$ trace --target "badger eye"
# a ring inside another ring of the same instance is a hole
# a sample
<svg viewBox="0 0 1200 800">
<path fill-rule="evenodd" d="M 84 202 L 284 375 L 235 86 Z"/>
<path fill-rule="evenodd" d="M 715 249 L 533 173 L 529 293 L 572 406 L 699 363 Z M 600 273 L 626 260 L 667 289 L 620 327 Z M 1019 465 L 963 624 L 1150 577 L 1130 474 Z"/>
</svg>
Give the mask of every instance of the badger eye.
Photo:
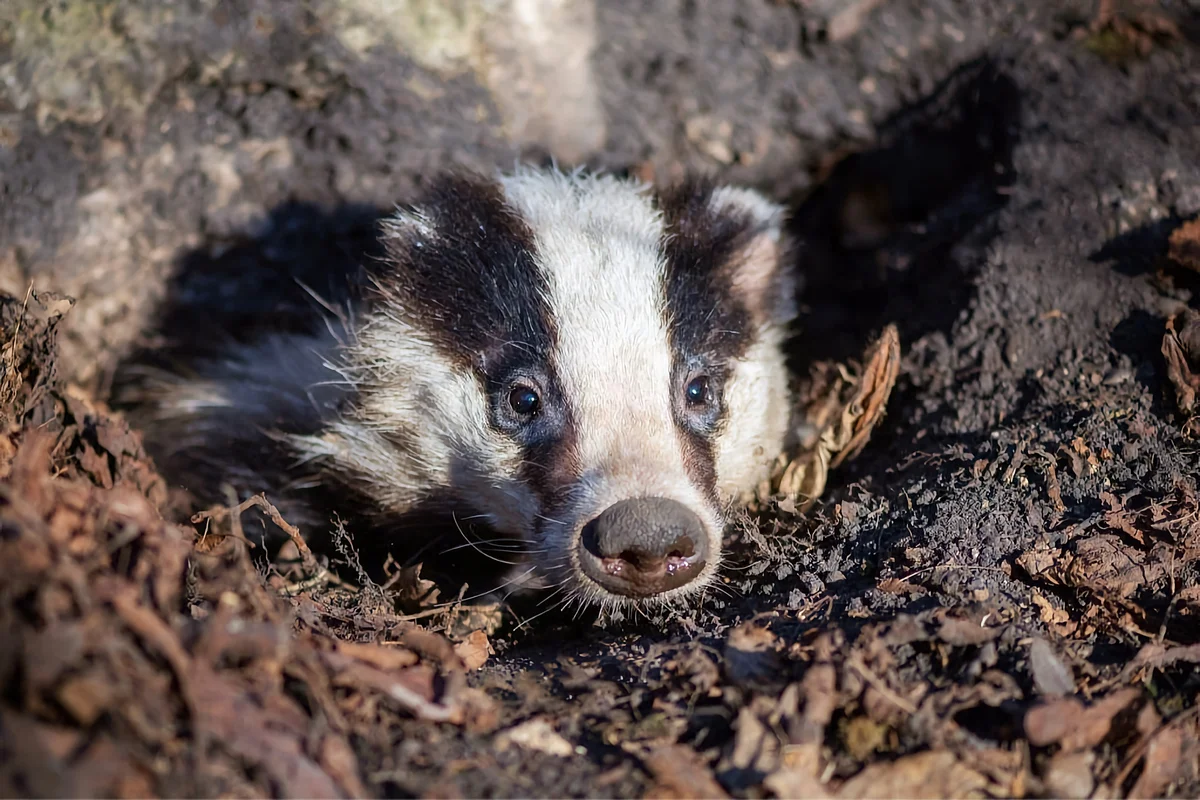
<svg viewBox="0 0 1200 800">
<path fill-rule="evenodd" d="M 707 377 L 702 375 L 694 378 L 688 383 L 685 389 L 685 397 L 688 404 L 693 406 L 704 405 L 710 401 L 711 395 L 708 375 Z"/>
<path fill-rule="evenodd" d="M 513 411 L 519 415 L 526 416 L 536 413 L 540 405 L 540 398 L 536 391 L 526 386 L 517 386 L 510 391 L 509 402 Z"/>
</svg>

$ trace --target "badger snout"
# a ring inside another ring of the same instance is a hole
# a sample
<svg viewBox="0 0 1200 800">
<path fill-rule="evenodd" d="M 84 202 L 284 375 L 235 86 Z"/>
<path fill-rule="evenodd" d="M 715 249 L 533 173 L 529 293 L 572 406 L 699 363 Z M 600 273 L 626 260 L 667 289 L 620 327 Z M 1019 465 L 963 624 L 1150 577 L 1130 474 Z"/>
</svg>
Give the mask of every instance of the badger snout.
<svg viewBox="0 0 1200 800">
<path fill-rule="evenodd" d="M 606 590 L 622 596 L 641 598 L 653 596 L 684 586 L 701 574 L 708 558 L 708 539 L 700 517 L 680 502 L 660 497 L 643 497 L 623 500 L 612 505 L 584 526 L 579 542 L 580 565 L 584 573 Z"/>
</svg>

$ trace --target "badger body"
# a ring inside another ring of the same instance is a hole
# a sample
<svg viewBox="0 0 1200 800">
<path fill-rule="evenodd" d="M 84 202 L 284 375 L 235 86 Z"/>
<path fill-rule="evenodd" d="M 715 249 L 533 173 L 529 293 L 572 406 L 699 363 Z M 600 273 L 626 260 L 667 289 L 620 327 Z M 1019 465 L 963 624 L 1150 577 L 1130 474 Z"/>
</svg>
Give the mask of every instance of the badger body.
<svg viewBox="0 0 1200 800">
<path fill-rule="evenodd" d="M 696 181 L 661 190 L 616 177 L 530 168 L 499 177 L 450 174 L 430 184 L 416 204 L 398 209 L 380 227 L 383 257 L 368 262 L 348 301 L 326 305 L 324 324 L 309 331 L 280 331 L 234 343 L 171 374 L 140 375 L 135 412 L 152 451 L 171 480 L 212 501 L 225 485 L 288 500 L 290 512 L 312 525 L 327 525 L 334 514 L 347 517 L 351 533 L 417 538 L 427 535 L 416 520 L 436 511 L 520 543 L 525 586 L 557 587 L 567 597 L 608 606 L 684 598 L 708 585 L 719 566 L 724 521 L 736 501 L 763 480 L 786 441 L 791 407 L 782 346 L 795 313 L 793 260 L 783 228 L 783 210 L 754 192 Z"/>
</svg>

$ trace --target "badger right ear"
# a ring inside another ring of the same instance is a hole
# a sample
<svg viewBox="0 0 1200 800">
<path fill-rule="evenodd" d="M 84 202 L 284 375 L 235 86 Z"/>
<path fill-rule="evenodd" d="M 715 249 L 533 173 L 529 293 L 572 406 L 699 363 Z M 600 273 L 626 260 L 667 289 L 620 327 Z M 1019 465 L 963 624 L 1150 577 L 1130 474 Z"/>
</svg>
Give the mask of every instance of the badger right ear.
<svg viewBox="0 0 1200 800">
<path fill-rule="evenodd" d="M 772 202 L 758 192 L 744 188 L 722 187 L 713 191 L 709 205 L 711 210 L 736 232 L 729 244 L 730 251 L 723 266 L 732 290 L 742 301 L 758 323 L 782 325 L 790 323 L 796 316 L 796 278 L 795 249 L 785 229 L 787 213 L 784 207 Z"/>
<path fill-rule="evenodd" d="M 714 296 L 731 293 L 749 313 L 755 326 L 788 325 L 796 315 L 796 270 L 794 249 L 785 230 L 786 210 L 757 192 L 745 188 L 718 187 L 703 179 L 690 181 L 661 193 L 658 198 L 666 230 L 665 255 L 677 274 L 687 273 L 691 275 L 684 283 L 705 283 L 713 287 Z"/>
</svg>

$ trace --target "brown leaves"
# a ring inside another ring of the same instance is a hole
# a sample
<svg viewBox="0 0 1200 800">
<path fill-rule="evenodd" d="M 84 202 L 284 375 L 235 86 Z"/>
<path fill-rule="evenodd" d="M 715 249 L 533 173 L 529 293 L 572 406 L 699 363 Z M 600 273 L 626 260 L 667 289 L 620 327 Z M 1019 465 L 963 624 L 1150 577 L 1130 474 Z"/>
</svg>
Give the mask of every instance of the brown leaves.
<svg viewBox="0 0 1200 800">
<path fill-rule="evenodd" d="M 983 775 L 968 766 L 950 751 L 928 751 L 900 758 L 895 761 L 871 764 L 844 784 L 835 797 L 842 798 L 956 798 L 985 797 L 989 782 Z"/>
<path fill-rule="evenodd" d="M 723 652 L 725 669 L 730 680 L 738 683 L 747 682 L 773 675 L 778 669 L 777 651 L 780 645 L 776 637 L 766 628 L 749 622 L 738 626 L 731 631 Z"/>
<path fill-rule="evenodd" d="M 790 685 L 773 705 L 759 697 L 742 709 L 734 724 L 736 735 L 728 763 L 768 771 L 761 784 L 779 797 L 963 797 L 1043 795 L 1069 797 L 1112 796 L 1159 796 L 1173 783 L 1189 776 L 1200 745 L 1188 751 L 1189 737 L 1200 715 L 1188 710 L 1164 724 L 1143 689 L 1126 683 L 1143 679 L 1141 670 L 1199 657 L 1197 648 L 1146 648 L 1120 677 L 1120 687 L 1089 686 L 1090 702 L 1077 697 L 1069 668 L 1045 641 L 1034 640 L 1030 648 L 1030 667 L 1045 699 L 1029 706 L 1016 680 L 1007 673 L 988 669 L 975 683 L 964 683 L 957 668 L 940 687 L 936 679 L 905 677 L 900 654 L 916 645 L 937 652 L 948 644 L 984 655 L 996 640 L 967 632 L 981 621 L 969 615 L 948 615 L 943 608 L 867 628 L 848 647 L 823 634 L 806 650 L 814 659 L 800 683 Z M 1007 725 L 1018 721 L 1019 729 L 992 737 L 992 720 Z M 983 746 L 978 737 L 1000 740 L 996 746 Z M 971 725 L 968 736 L 964 719 L 989 720 Z M 923 743 L 915 752 L 909 743 L 916 737 Z"/>
<path fill-rule="evenodd" d="M 1106 738 L 1112 728 L 1113 718 L 1141 696 L 1140 690 L 1129 688 L 1117 691 L 1090 707 L 1086 707 L 1076 698 L 1064 698 L 1035 707 L 1026 714 L 1024 725 L 1030 744 L 1039 747 L 1057 744 L 1067 751 L 1077 751 L 1096 746 Z"/>
<path fill-rule="evenodd" d="M 1200 390 L 1200 314 L 1190 309 L 1185 309 L 1169 319 L 1162 343 L 1162 353 L 1166 362 L 1168 377 L 1174 389 L 1176 404 L 1179 410 L 1187 419 L 1184 430 L 1192 435 L 1200 432 L 1196 418 L 1200 410 L 1197 400 L 1197 394 Z"/>
<path fill-rule="evenodd" d="M 1168 726 L 1149 738 L 1142 772 L 1127 796 L 1136 798 L 1161 796 L 1164 791 L 1180 772 L 1183 763 L 1184 735 L 1179 727 Z M 1195 746 L 1195 733 L 1193 729 L 1193 750 Z"/>
<path fill-rule="evenodd" d="M 679 800 L 709 798 L 714 800 L 729 796 L 713 776 L 711 771 L 690 748 L 678 745 L 667 745 L 654 748 L 641 760 L 655 780 L 655 784 L 646 796 L 656 798 L 670 798 Z"/>
<path fill-rule="evenodd" d="M 214 636 L 236 637 L 235 633 L 209 629 L 189 648 L 182 637 L 186 620 L 177 615 L 183 591 L 183 568 L 192 539 L 187 532 L 164 522 L 142 494 L 119 485 L 107 491 L 75 481 L 51 478 L 46 438 L 30 437 L 18 453 L 7 507 L 1 512 L 12 535 L 0 542 L 8 585 L 33 593 L 32 605 L 0 604 L 0 622 L 16 636 L 16 652 L 41 660 L 41 654 L 56 653 L 49 663 L 23 681 L 24 713 L 39 730 L 44 722 L 74 724 L 113 755 L 109 770 L 89 773 L 82 762 L 64 753 L 64 767 L 73 780 L 50 793 L 108 794 L 140 780 L 138 768 L 121 752 L 183 752 L 176 737 L 187 725 L 203 757 L 207 743 L 219 743 L 245 762 L 260 767 L 288 794 L 341 797 L 349 788 L 337 786 L 305 753 L 310 717 L 281 692 L 264 704 L 259 691 L 239 673 L 216 669 L 215 660 L 230 648 L 213 644 Z M 195 763 L 191 793 L 198 793 L 209 767 L 202 758 Z M 276 658 L 288 639 L 286 629 L 268 652 L 255 657 Z M 233 619 L 215 614 L 212 625 L 233 625 Z M 113 725 L 127 730 L 118 746 Z M 67 713 L 64 719 L 55 710 L 56 702 Z"/>
<path fill-rule="evenodd" d="M 482 630 L 476 630 L 468 634 L 464 640 L 455 644 L 453 649 L 462 661 L 466 669 L 473 671 L 481 668 L 487 661 L 493 651 L 486 632 Z"/>
<path fill-rule="evenodd" d="M 1173 261 L 1183 267 L 1200 272 L 1200 219 L 1194 219 L 1181 225 L 1173 231 L 1169 238 L 1168 257 Z"/>
<path fill-rule="evenodd" d="M 1009 677 L 996 674 L 991 692 L 976 692 L 953 683 L 940 690 L 900 669 L 900 653 L 921 649 L 968 648 L 967 653 L 988 648 L 1001 630 L 987 625 L 986 617 L 937 609 L 914 616 L 901 615 L 893 623 L 869 625 L 848 647 L 839 636 L 824 633 L 803 651 L 813 660 L 801 680 L 785 689 L 770 714 L 759 713 L 760 726 L 746 725 L 745 710 L 737 719 L 738 738 L 733 750 L 751 750 L 741 731 L 759 731 L 758 738 L 784 736 L 775 756 L 763 757 L 772 750 L 760 744 L 755 768 L 770 770 L 762 784 L 779 797 L 973 797 L 1008 792 L 1023 764 L 1018 760 L 991 758 L 983 769 L 978 745 L 967 745 L 959 736 L 952 715 L 976 705 L 999 706 L 1021 696 Z M 908 744 L 916 734 L 925 744 L 915 753 Z"/>
<path fill-rule="evenodd" d="M 1075 536 L 1059 548 L 1041 547 L 1018 555 L 1014 564 L 1038 582 L 1078 593 L 1085 607 L 1082 613 L 1073 615 L 1034 591 L 1031 599 L 1040 607 L 1040 618 L 1060 636 L 1085 637 L 1102 625 L 1117 630 L 1143 631 L 1149 626 L 1155 631 L 1162 618 L 1142 606 L 1138 599 L 1149 590 L 1175 592 L 1178 612 L 1167 621 L 1191 640 L 1186 618 L 1194 615 L 1200 594 L 1175 586 L 1190 564 L 1200 560 L 1200 527 L 1194 523 L 1200 511 L 1200 500 L 1190 488 L 1182 485 L 1169 496 L 1151 501 L 1139 500 L 1136 491 L 1123 499 L 1107 492 L 1100 495 L 1108 510 L 1074 531 Z"/>
<path fill-rule="evenodd" d="M 1067 797 L 1088 797 L 1101 776 L 1119 790 L 1128 785 L 1127 779 L 1137 766 L 1141 766 L 1140 774 L 1127 793 L 1128 797 L 1158 797 L 1187 770 L 1195 771 L 1200 764 L 1200 745 L 1196 737 L 1199 726 L 1194 708 L 1164 724 L 1153 704 L 1145 700 L 1142 692 L 1134 687 L 1114 690 L 1088 707 L 1074 698 L 1057 700 L 1031 709 L 1025 716 L 1025 731 L 1032 746 L 1058 748 L 1046 763 L 1042 779 L 1049 794 Z M 1132 745 L 1122 768 L 1114 774 L 1103 775 L 1103 766 L 1094 749 L 1104 741 L 1132 739 Z"/>
<path fill-rule="evenodd" d="M 7 477 L 0 487 L 0 678 L 8 691 L 0 705 L 0 726 L 22 739 L 22 758 L 9 748 L 0 753 L 0 795 L 23 794 L 21 786 L 52 795 L 238 794 L 337 797 L 366 795 L 349 732 L 413 717 L 489 730 L 497 721 L 490 699 L 467 686 L 463 660 L 443 637 L 413 629 L 400 646 L 338 642 L 292 626 L 284 601 L 267 590 L 239 540 L 204 556 L 193 549 L 193 530 L 164 522 L 145 488 L 154 468 L 140 454 L 140 442 L 122 424 L 82 398 L 66 396 L 60 408 L 67 423 L 55 433 L 32 431 L 17 437 Z M 488 651 L 487 637 L 470 639 L 464 657 L 476 666 Z M 257 497 L 250 499 L 302 544 L 299 534 L 270 504 Z M 208 575 L 219 567 L 220 581 Z"/>
<path fill-rule="evenodd" d="M 1183 35 L 1179 25 L 1158 3 L 1131 3 L 1114 0 L 1100 0 L 1092 23 L 1082 33 L 1085 37 L 1086 46 L 1101 56 L 1117 64 L 1126 64 L 1136 59 L 1145 59 L 1155 48 L 1181 39 Z"/>
<path fill-rule="evenodd" d="M 952 752 L 940 750 L 920 752 L 894 760 L 871 764 L 836 788 L 821 784 L 817 779 L 795 773 L 776 773 L 767 779 L 766 786 L 779 797 L 864 798 L 969 798 L 990 796 L 990 782 L 984 775 L 969 766 Z"/>
<path fill-rule="evenodd" d="M 861 370 L 853 371 L 840 364 L 820 364 L 815 367 L 810 383 L 801 400 L 806 409 L 805 431 L 798 454 L 781 456 L 770 482 L 759 489 L 759 500 L 764 501 L 773 493 L 792 507 L 808 508 L 823 493 L 830 470 L 858 455 L 881 420 L 899 371 L 900 347 L 899 335 L 895 325 L 889 325 L 882 334 L 865 352 Z"/>
<path fill-rule="evenodd" d="M 1177 407 L 1186 419 L 1185 432 L 1191 435 L 1200 434 L 1200 420 L 1196 419 L 1200 411 L 1196 396 L 1200 389 L 1200 314 L 1190 308 L 1185 308 L 1168 320 L 1161 348 L 1166 363 L 1168 376 L 1174 390 Z M 1178 227 L 1170 236 L 1168 254 L 1171 260 L 1185 268 L 1200 272 L 1200 219 L 1194 219 Z"/>
<path fill-rule="evenodd" d="M 198 737 L 210 739 L 264 772 L 289 796 L 337 797 L 349 795 L 348 787 L 339 787 L 306 752 L 305 741 L 310 720 L 301 708 L 288 699 L 278 696 L 272 702 L 264 703 L 247 689 L 239 687 L 201 665 L 189 674 L 189 681 L 196 703 L 194 721 Z"/>
<path fill-rule="evenodd" d="M 58 324 L 73 304 L 74 300 L 52 292 L 34 292 L 31 285 L 23 301 L 8 295 L 0 297 L 0 428 L 20 422 L 46 400 L 54 380 L 53 355 Z M 48 416 L 48 411 L 42 410 L 40 416 Z"/>
</svg>

